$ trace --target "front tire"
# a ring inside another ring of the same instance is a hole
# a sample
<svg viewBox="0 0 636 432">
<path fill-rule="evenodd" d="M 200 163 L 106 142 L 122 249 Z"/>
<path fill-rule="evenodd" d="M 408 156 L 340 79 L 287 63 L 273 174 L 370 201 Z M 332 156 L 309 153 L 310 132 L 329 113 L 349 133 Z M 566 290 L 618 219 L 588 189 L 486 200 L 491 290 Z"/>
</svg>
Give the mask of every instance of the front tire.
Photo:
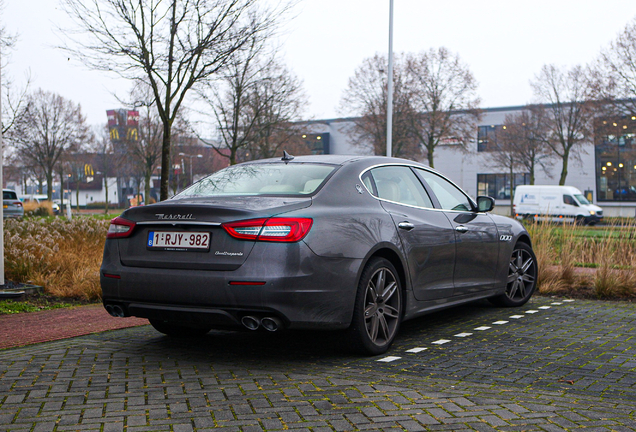
<svg viewBox="0 0 636 432">
<path fill-rule="evenodd" d="M 402 318 L 402 286 L 395 267 L 387 259 L 375 257 L 368 262 L 363 271 L 358 286 L 352 323 L 348 331 L 349 340 L 356 351 L 366 354 L 377 355 L 386 352 L 392 343 L 398 331 Z"/>
<path fill-rule="evenodd" d="M 520 242 L 516 244 L 511 256 L 508 267 L 508 276 L 506 290 L 504 294 L 488 299 L 494 304 L 498 306 L 511 307 L 521 306 L 527 302 L 535 291 L 538 272 L 538 268 L 535 255 L 531 247 L 525 243 Z"/>
<path fill-rule="evenodd" d="M 172 337 L 191 337 L 202 336 L 208 333 L 212 329 L 205 327 L 191 327 L 178 324 L 173 322 L 154 319 L 149 319 L 150 324 L 159 332 Z"/>
</svg>

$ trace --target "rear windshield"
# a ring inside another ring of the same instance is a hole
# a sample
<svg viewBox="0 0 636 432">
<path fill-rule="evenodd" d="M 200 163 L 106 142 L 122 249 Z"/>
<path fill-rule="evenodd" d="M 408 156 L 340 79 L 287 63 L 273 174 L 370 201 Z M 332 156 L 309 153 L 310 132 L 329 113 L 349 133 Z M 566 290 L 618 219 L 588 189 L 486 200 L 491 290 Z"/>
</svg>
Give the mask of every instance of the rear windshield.
<svg viewBox="0 0 636 432">
<path fill-rule="evenodd" d="M 16 192 L 10 191 L 3 191 L 3 200 L 6 199 L 8 200 L 15 199 L 13 200 L 17 199 L 17 195 Z"/>
<path fill-rule="evenodd" d="M 324 164 L 294 163 L 287 164 L 279 163 L 236 165 L 217 172 L 205 178 L 178 194 L 174 198 L 234 195 L 307 195 L 314 192 L 334 170 L 336 166 Z"/>
</svg>

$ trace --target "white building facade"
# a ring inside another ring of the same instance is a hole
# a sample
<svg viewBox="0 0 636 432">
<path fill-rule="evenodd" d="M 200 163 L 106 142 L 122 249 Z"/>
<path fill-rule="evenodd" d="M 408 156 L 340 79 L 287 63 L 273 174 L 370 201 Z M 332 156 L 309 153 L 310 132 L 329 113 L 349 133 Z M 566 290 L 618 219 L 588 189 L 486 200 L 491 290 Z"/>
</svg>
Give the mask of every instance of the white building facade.
<svg viewBox="0 0 636 432">
<path fill-rule="evenodd" d="M 631 150 L 633 134 L 625 133 L 617 138 L 598 138 L 582 143 L 570 157 L 566 185 L 578 188 L 593 202 L 603 208 L 605 216 L 636 217 L 636 158 Z M 496 212 L 510 215 L 510 190 L 521 184 L 529 184 L 529 173 L 515 169 L 511 189 L 509 169 L 498 165 L 484 144 L 492 134 L 504 126 L 505 116 L 521 112 L 524 106 L 483 109 L 479 123 L 475 128 L 474 138 L 464 149 L 457 145 L 441 145 L 436 148 L 434 155 L 435 168 L 447 176 L 473 197 L 480 195 L 489 195 L 496 199 Z M 339 118 L 306 122 L 308 132 L 321 138 L 325 144 L 325 153 L 336 154 L 371 154 L 372 148 L 353 144 L 353 118 Z M 554 157 L 546 163 L 546 172 L 538 166 L 535 173 L 535 185 L 558 185 L 562 163 L 558 157 Z M 636 138 L 633 145 L 636 151 Z M 428 164 L 425 158 L 422 163 Z"/>
</svg>

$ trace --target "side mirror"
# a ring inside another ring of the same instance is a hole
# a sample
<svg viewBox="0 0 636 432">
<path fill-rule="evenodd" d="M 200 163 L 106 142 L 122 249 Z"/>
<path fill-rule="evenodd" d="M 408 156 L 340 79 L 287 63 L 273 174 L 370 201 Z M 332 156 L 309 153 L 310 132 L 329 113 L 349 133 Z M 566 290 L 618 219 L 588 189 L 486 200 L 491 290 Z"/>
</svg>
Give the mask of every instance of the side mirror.
<svg viewBox="0 0 636 432">
<path fill-rule="evenodd" d="M 495 200 L 491 197 L 487 196 L 478 196 L 477 199 L 478 212 L 488 212 L 490 211 L 494 208 L 495 204 Z"/>
</svg>

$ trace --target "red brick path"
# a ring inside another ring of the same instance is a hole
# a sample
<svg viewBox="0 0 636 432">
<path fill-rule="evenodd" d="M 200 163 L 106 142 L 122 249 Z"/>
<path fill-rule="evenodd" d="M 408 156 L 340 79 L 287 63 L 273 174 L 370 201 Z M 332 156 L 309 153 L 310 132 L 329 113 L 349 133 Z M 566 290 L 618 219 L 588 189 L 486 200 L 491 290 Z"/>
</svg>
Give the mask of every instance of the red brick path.
<svg viewBox="0 0 636 432">
<path fill-rule="evenodd" d="M 91 305 L 72 308 L 65 308 L 36 312 L 5 315 L 0 315 L 0 349 L 56 340 L 99 332 L 148 324 L 147 319 L 135 318 L 116 318 L 109 315 L 101 305 Z"/>
</svg>

